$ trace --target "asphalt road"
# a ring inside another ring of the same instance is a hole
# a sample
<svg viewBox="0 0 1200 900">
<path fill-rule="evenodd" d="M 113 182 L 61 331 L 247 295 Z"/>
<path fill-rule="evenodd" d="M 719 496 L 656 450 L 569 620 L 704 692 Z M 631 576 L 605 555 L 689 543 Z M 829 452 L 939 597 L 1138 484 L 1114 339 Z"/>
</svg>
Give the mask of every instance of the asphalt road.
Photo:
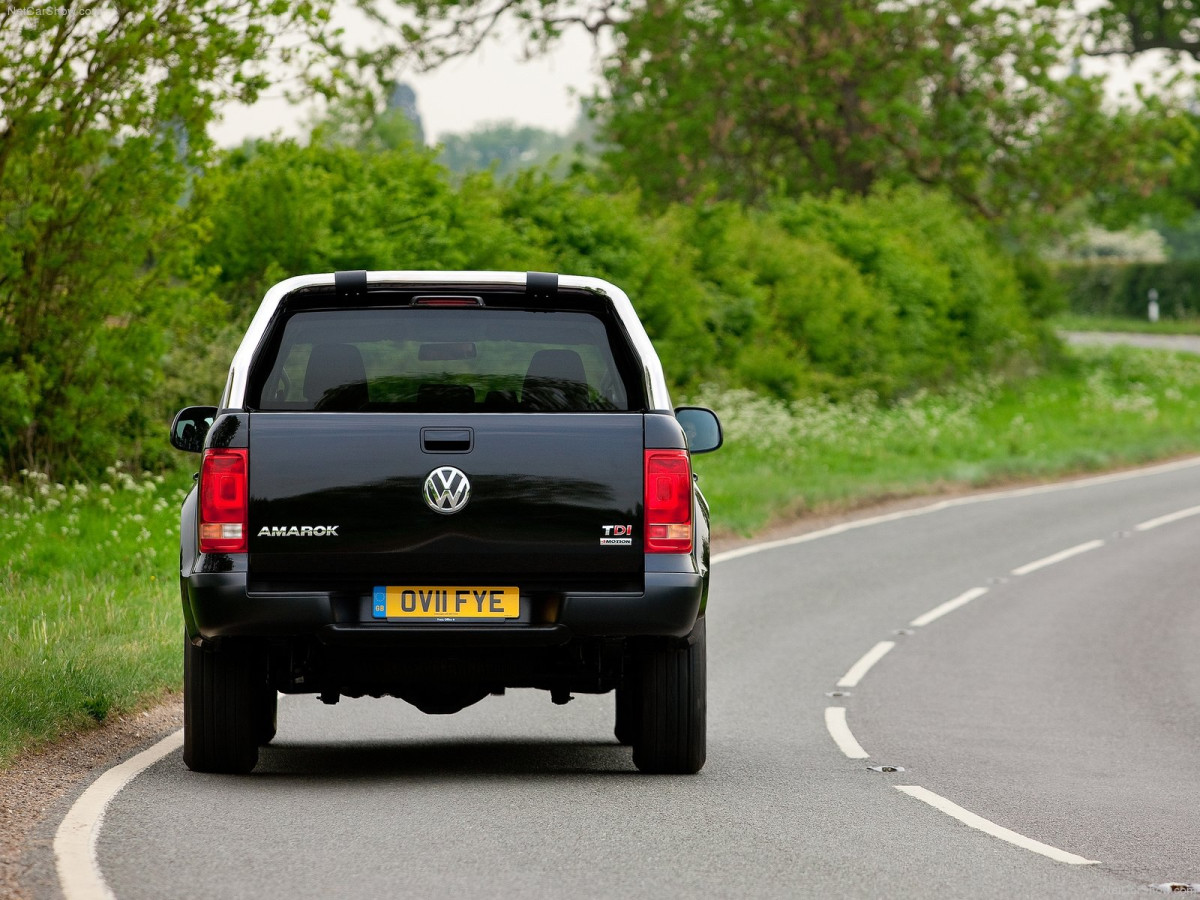
<svg viewBox="0 0 1200 900">
<path fill-rule="evenodd" d="M 709 761 L 694 777 L 643 777 L 611 737 L 612 697 L 581 697 L 561 709 L 537 692 L 508 692 L 451 717 L 427 717 L 397 700 L 344 701 L 331 708 L 305 696 L 282 700 L 280 734 L 248 778 L 190 774 L 176 751 L 140 775 L 110 804 L 96 845 L 100 868 L 117 900 L 141 898 L 510 897 L 1123 897 L 1152 896 L 1151 884 L 1200 883 L 1200 514 L 1156 524 L 1154 519 L 1200 505 L 1200 464 L 1150 475 L 970 502 L 857 527 L 717 563 L 710 609 Z M 972 828 L 897 786 L 921 788 L 1005 829 L 1095 864 L 1069 865 Z M 851 760 L 826 725 L 844 715 L 849 737 L 871 758 Z M 857 662 L 883 642 L 892 644 L 865 673 Z M 872 765 L 900 766 L 904 772 L 872 772 Z"/>
<path fill-rule="evenodd" d="M 1195 335 L 1146 334 L 1126 332 L 1073 332 L 1065 331 L 1060 334 L 1071 345 L 1126 345 L 1144 348 L 1193 353 L 1200 353 L 1200 336 Z"/>
</svg>

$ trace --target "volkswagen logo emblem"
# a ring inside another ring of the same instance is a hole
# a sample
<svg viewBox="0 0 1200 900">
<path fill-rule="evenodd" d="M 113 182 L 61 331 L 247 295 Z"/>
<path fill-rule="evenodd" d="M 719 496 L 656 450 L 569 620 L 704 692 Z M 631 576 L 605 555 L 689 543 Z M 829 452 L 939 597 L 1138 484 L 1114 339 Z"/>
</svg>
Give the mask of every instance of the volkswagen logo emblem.
<svg viewBox="0 0 1200 900">
<path fill-rule="evenodd" d="M 424 482 L 423 494 L 426 504 L 435 512 L 446 515 L 460 512 L 467 504 L 470 497 L 470 483 L 465 473 L 455 467 L 445 466 L 431 471 Z"/>
</svg>

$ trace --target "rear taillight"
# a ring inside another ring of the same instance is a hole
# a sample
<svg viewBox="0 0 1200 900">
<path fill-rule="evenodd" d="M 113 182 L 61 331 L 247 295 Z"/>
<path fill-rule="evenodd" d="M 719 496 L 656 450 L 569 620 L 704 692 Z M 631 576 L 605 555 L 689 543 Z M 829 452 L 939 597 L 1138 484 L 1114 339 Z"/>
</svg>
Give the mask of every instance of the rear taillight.
<svg viewBox="0 0 1200 900">
<path fill-rule="evenodd" d="M 209 449 L 204 451 L 200 479 L 200 504 L 199 549 L 202 553 L 229 553 L 246 552 L 248 521 L 248 451 L 244 449 Z"/>
<path fill-rule="evenodd" d="M 690 553 L 692 549 L 692 510 L 693 500 L 690 461 L 687 450 L 645 450 L 645 551 L 653 553 Z"/>
</svg>

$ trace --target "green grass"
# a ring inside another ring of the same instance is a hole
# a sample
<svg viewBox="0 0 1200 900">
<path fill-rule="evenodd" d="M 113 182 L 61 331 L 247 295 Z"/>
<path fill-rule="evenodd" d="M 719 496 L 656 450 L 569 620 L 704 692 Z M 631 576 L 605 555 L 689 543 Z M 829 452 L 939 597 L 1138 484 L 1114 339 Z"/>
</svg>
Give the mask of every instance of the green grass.
<svg viewBox="0 0 1200 900">
<path fill-rule="evenodd" d="M 945 395 L 924 395 L 884 408 L 870 396 L 842 404 L 814 401 L 789 405 L 740 392 L 712 392 L 698 399 L 719 410 L 726 430 L 727 446 L 695 461 L 719 531 L 749 534 L 772 522 L 807 511 L 852 508 L 877 500 L 952 486 L 981 486 L 1102 469 L 1200 451 L 1200 357 L 1126 348 L 1077 348 L 1061 370 L 1013 385 L 981 380 Z M 58 486 L 36 472 L 0 488 L 0 769 L 20 750 L 136 708 L 180 686 L 182 626 L 177 583 L 178 505 L 191 480 L 187 472 L 132 477 L 113 469 L 105 484 Z"/>
<path fill-rule="evenodd" d="M 982 381 L 944 395 L 923 395 L 883 408 L 871 396 L 842 404 L 814 401 L 790 405 L 737 392 L 698 397 L 719 412 L 726 432 L 726 447 L 695 462 L 718 531 L 750 534 L 773 522 L 807 512 L 847 509 L 885 499 L 918 494 L 945 487 L 977 487 L 1112 468 L 1200 450 L 1200 357 L 1128 348 L 1080 348 L 1073 351 L 1065 369 L 1011 385 Z"/>
<path fill-rule="evenodd" d="M 134 477 L 111 469 L 107 480 L 98 484 L 57 485 L 40 473 L 27 473 L 14 484 L 0 485 L 0 769 L 20 750 L 137 707 L 180 685 L 182 627 L 178 594 L 178 505 L 191 479 L 187 473 Z"/>
<path fill-rule="evenodd" d="M 1070 313 L 1066 313 L 1055 317 L 1050 323 L 1056 330 L 1094 332 L 1117 332 L 1174 335 L 1200 335 L 1200 319 L 1163 319 L 1156 323 L 1152 323 L 1145 319 L 1113 316 L 1093 316 Z"/>
</svg>

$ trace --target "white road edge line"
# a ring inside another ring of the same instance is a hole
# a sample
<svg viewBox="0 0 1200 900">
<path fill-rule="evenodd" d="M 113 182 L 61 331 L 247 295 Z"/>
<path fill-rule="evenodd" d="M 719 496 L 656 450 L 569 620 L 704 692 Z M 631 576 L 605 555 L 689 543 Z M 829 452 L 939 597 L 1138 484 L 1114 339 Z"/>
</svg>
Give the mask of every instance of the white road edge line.
<svg viewBox="0 0 1200 900">
<path fill-rule="evenodd" d="M 1171 523 L 1194 516 L 1200 515 L 1200 506 L 1195 506 L 1143 522 L 1135 526 L 1135 530 L 1141 532 L 1149 530 Z"/>
<path fill-rule="evenodd" d="M 116 900 L 100 872 L 96 852 L 96 843 L 108 804 L 122 788 L 143 771 L 183 745 L 183 730 L 177 730 L 149 748 L 103 773 L 76 800 L 56 831 L 53 846 L 59 883 L 65 900 Z"/>
<path fill-rule="evenodd" d="M 1104 546 L 1105 540 L 1097 539 L 1067 549 L 1019 567 L 1011 571 L 1014 576 L 1022 576 Z"/>
<path fill-rule="evenodd" d="M 1123 472 L 1024 488 L 998 491 L 939 501 L 923 507 L 874 516 L 840 524 L 816 531 L 788 538 L 754 544 L 714 555 L 710 560 L 711 564 L 729 561 L 758 553 L 809 542 L 867 527 L 925 515 L 953 508 L 980 503 L 1083 488 L 1161 474 L 1200 466 L 1200 455 L 1189 459 Z"/>
<path fill-rule="evenodd" d="M 846 709 L 842 707 L 828 707 L 825 711 L 825 721 L 828 732 L 843 754 L 850 759 L 866 759 L 870 756 L 860 745 L 849 730 L 846 717 Z"/>
<path fill-rule="evenodd" d="M 959 596 L 938 606 L 913 620 L 910 625 L 914 627 L 923 627 L 955 610 L 988 593 L 988 587 L 975 587 L 965 592 Z"/>
<path fill-rule="evenodd" d="M 895 785 L 896 789 L 935 808 L 968 826 L 1018 847 L 1044 856 L 1058 862 L 1073 865 L 1098 865 L 1100 861 L 1090 860 L 1021 835 L 970 812 L 947 799 L 920 786 Z"/>
<path fill-rule="evenodd" d="M 837 687 L 848 688 L 856 687 L 862 679 L 876 663 L 895 647 L 895 642 L 889 641 L 884 641 L 878 643 L 853 665 L 850 669 L 837 683 Z"/>
</svg>

